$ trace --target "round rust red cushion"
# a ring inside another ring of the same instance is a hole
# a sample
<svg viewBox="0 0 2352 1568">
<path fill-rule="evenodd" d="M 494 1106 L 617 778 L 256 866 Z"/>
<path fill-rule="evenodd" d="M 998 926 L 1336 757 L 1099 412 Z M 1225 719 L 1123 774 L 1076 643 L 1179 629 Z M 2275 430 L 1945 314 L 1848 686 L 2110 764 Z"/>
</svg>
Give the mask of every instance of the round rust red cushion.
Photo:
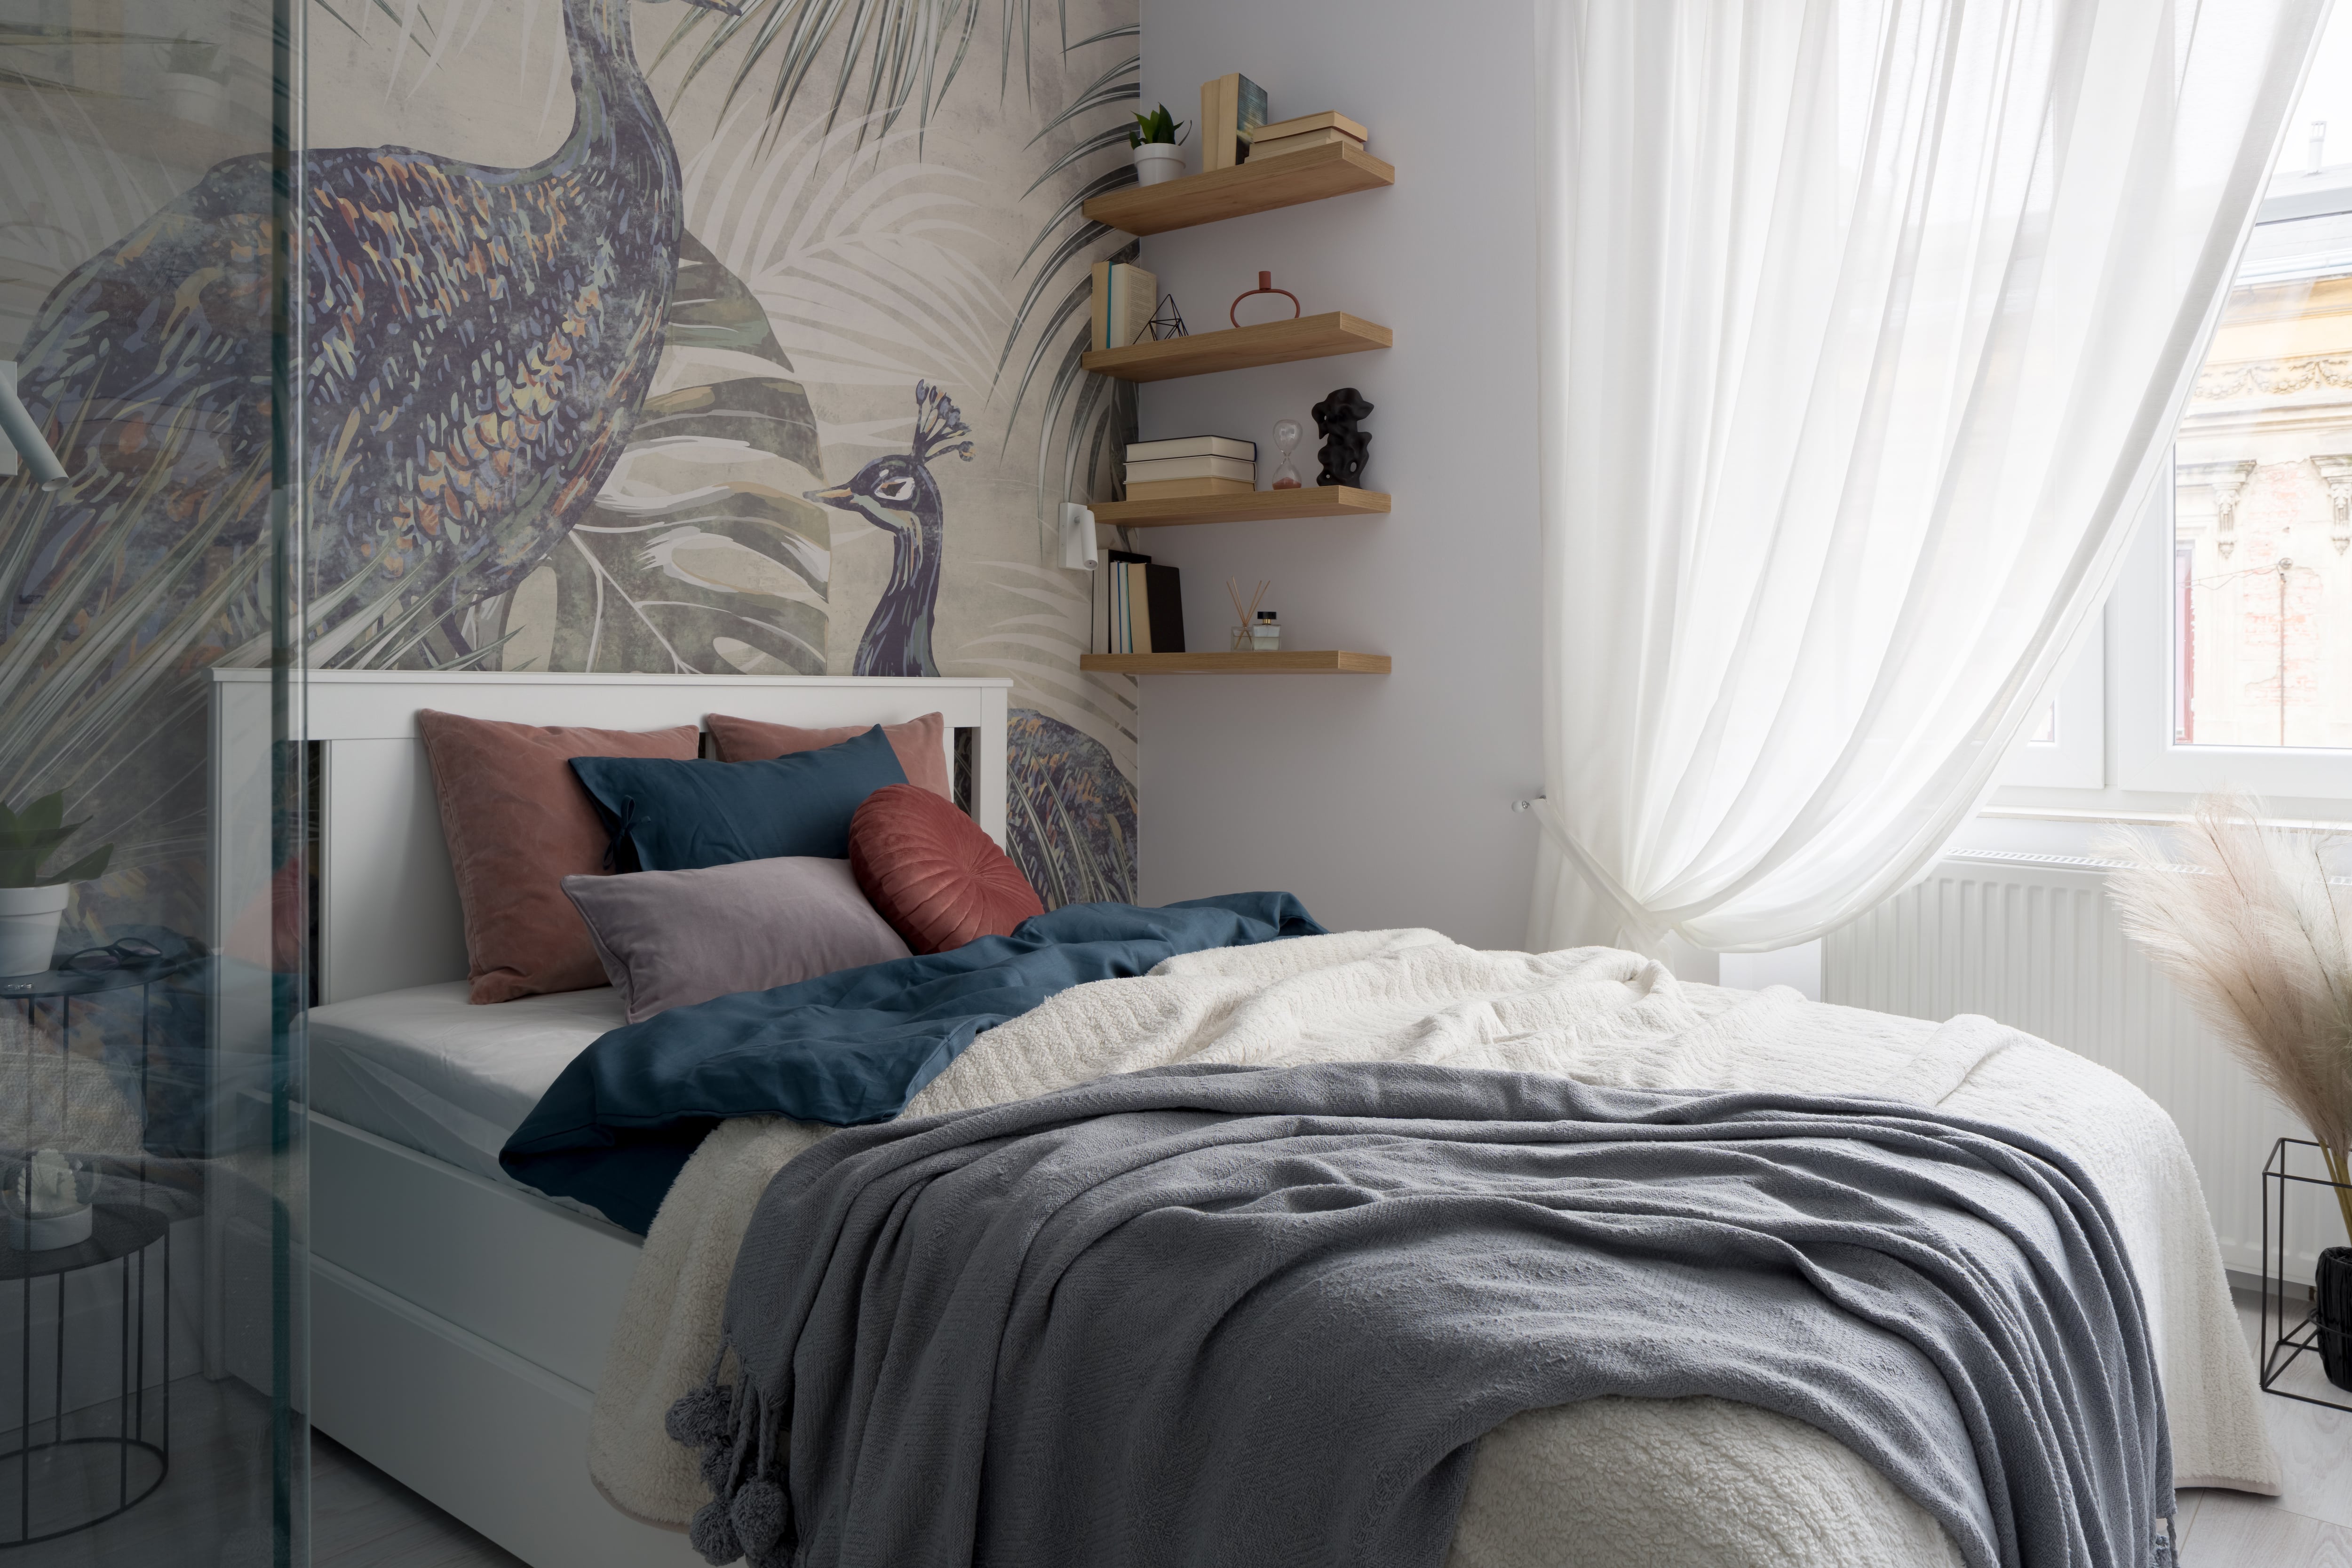
<svg viewBox="0 0 2352 1568">
<path fill-rule="evenodd" d="M 917 954 L 952 950 L 985 935 L 1009 935 L 1023 920 L 1045 913 L 1041 899 L 1024 875 L 980 826 L 950 801 L 918 784 L 898 784 L 877 789 L 861 804 L 852 818 L 848 837 L 850 870 L 870 903 Z"/>
</svg>

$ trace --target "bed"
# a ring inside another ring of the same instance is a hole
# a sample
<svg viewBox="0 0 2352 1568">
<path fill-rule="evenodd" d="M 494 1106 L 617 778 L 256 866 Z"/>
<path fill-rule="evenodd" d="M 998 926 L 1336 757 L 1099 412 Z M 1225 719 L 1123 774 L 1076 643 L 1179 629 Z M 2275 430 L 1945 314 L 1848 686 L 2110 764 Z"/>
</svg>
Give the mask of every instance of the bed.
<svg viewBox="0 0 2352 1568">
<path fill-rule="evenodd" d="M 537 1568 L 642 1568 L 700 1563 L 680 1534 L 625 1519 L 597 1496 L 585 1465 L 589 1415 L 611 1332 L 642 1249 L 638 1237 L 501 1178 L 486 1124 L 543 1090 L 509 1048 L 539 1019 L 544 1075 L 619 1015 L 608 990 L 469 1009 L 461 918 L 415 714 L 425 707 L 512 722 L 649 729 L 719 712 L 814 727 L 943 715 L 950 776 L 960 738 L 971 763 L 970 814 L 1003 841 L 1008 682 L 1001 678 L 677 677 L 323 671 L 307 677 L 317 851 L 315 1081 L 340 1109 L 374 1123 L 370 1131 L 314 1104 L 310 1113 L 310 1415 L 316 1427 Z M 213 671 L 215 930 L 230 932 L 267 887 L 269 781 L 247 770 L 267 764 L 270 692 L 268 671 Z M 225 1051 L 267 1051 L 268 981 L 250 976 L 222 987 L 215 1026 Z M 360 1037 L 334 1027 L 340 1003 L 399 996 L 371 1057 Z M 444 1026 L 487 1049 L 470 1061 Z"/>
<path fill-rule="evenodd" d="M 513 1184 L 497 1167 L 497 1145 L 569 1057 L 620 1017 L 610 992 L 588 991 L 468 1009 L 455 900 L 413 716 L 420 706 L 530 722 L 649 728 L 719 709 L 810 726 L 900 720 L 936 709 L 973 736 L 972 816 L 1002 841 L 1005 696 L 1003 682 L 462 676 L 313 675 L 310 725 L 319 749 L 319 1007 L 312 1015 L 312 1417 L 320 1428 L 540 1568 L 699 1562 L 678 1531 L 693 1487 L 690 1465 L 661 1449 L 659 1416 L 707 1355 L 731 1245 L 765 1176 L 808 1139 L 796 1129 L 731 1122 L 694 1158 L 649 1241 Z M 1147 979 L 1079 988 L 987 1036 L 923 1092 L 919 1112 L 992 1103 L 1111 1071 L 1170 1061 L 1347 1060 L 1349 1051 L 1570 1071 L 1601 1082 L 1753 1084 L 1892 1093 L 2018 1119 L 2063 1142 L 2117 1191 L 2171 1396 L 2179 1483 L 2276 1489 L 2218 1256 L 2186 1156 L 2162 1112 L 2102 1069 L 1979 1020 L 1944 1028 L 1747 993 L 1686 987 L 1626 954 L 1553 959 L 1470 953 L 1429 932 L 1308 937 L 1283 955 L 1196 953 Z M 1936 1522 L 1852 1454 L 1804 1425 L 1731 1403 L 1600 1400 L 1517 1416 L 1481 1446 L 1450 1559 L 1458 1568 L 1592 1562 L 1959 1562 Z M 1580 1060 L 1529 1057 L 1537 1030 L 1494 1021 L 1529 1009 L 1563 1009 Z M 251 724 L 267 685 L 222 672 L 215 722 Z M 1161 999 L 1149 1029 L 1131 1011 L 1139 985 Z"/>
</svg>

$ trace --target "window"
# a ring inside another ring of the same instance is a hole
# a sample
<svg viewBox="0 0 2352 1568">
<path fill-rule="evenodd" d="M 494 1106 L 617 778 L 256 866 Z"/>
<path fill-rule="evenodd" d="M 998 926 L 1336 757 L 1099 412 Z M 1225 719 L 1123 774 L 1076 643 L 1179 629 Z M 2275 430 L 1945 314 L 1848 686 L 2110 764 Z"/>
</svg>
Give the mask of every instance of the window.
<svg viewBox="0 0 2352 1568">
<path fill-rule="evenodd" d="M 2111 804 L 2155 808 L 2155 799 L 2228 787 L 2308 803 L 2309 813 L 2352 821 L 2352 6 L 2330 18 L 2226 305 L 2176 430 L 2172 476 L 2142 518 L 2100 633 L 2014 753 L 2003 776 L 2005 805 L 2035 805 L 2025 791 L 2105 789 Z"/>
</svg>

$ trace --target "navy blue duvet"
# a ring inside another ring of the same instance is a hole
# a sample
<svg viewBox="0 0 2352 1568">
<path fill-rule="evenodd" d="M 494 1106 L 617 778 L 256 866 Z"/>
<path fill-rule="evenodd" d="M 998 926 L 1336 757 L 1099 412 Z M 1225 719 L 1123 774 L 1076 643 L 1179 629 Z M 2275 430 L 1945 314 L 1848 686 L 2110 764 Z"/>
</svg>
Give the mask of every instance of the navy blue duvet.
<svg viewBox="0 0 2352 1568">
<path fill-rule="evenodd" d="M 501 1166 L 530 1187 L 591 1204 L 614 1221 L 642 1235 L 696 1145 L 722 1119 L 769 1114 L 846 1126 L 892 1119 L 984 1030 L 1024 1013 L 1063 989 L 1089 980 L 1139 976 L 1172 955 L 1323 932 L 1291 894 L 1253 892 L 1150 908 L 1104 903 L 1070 905 L 1025 921 L 1011 936 L 986 936 L 960 948 L 851 969 L 767 991 L 738 993 L 663 1013 L 604 1034 L 567 1067 L 500 1151 Z"/>
</svg>

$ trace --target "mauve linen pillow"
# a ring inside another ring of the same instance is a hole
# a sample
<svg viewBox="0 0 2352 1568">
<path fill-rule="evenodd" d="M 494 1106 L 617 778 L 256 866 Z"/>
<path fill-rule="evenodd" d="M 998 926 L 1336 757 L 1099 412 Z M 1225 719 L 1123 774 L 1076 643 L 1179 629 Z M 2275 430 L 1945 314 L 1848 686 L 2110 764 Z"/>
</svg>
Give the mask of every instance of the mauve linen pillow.
<svg viewBox="0 0 2352 1568">
<path fill-rule="evenodd" d="M 443 827 L 461 904 L 469 964 L 470 1001 L 482 1004 L 596 987 L 607 982 L 584 925 L 560 884 L 566 875 L 601 873 L 610 835 L 568 766 L 572 757 L 603 755 L 689 759 L 697 755 L 699 733 L 692 725 L 646 732 L 517 724 L 425 710 L 417 716 L 434 773 Z"/>
<path fill-rule="evenodd" d="M 865 899 L 844 859 L 779 857 L 692 870 L 565 878 L 562 886 L 588 926 L 599 957 L 633 1024 L 665 1010 L 737 992 L 762 990 L 856 967 L 910 956 L 907 945 Z"/>
<path fill-rule="evenodd" d="M 940 952 L 965 945 L 983 935 L 1009 935 L 1024 920 L 1044 913 L 1042 902 L 1028 880 L 981 827 L 953 805 L 912 784 L 878 789 L 856 810 L 849 833 L 849 864 L 867 900 L 917 953 Z"/>
<path fill-rule="evenodd" d="M 614 869 L 682 871 L 746 861 L 790 856 L 844 857 L 851 815 L 875 789 L 907 779 L 879 725 L 849 740 L 820 750 L 756 762 L 680 761 L 605 757 L 577 757 L 569 764 L 619 842 L 634 853 L 636 862 Z"/>
<path fill-rule="evenodd" d="M 811 729 L 713 713 L 705 718 L 719 760 L 729 762 L 761 760 L 835 746 L 866 732 L 863 725 Z M 952 800 L 952 789 L 943 749 L 944 715 L 935 712 L 898 724 L 881 727 L 908 780 Z"/>
</svg>

